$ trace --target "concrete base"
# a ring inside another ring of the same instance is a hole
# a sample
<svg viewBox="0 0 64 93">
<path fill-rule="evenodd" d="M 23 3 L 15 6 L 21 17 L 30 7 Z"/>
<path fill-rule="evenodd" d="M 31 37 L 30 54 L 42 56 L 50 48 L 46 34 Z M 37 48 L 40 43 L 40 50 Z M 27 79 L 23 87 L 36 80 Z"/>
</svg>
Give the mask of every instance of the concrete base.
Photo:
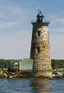
<svg viewBox="0 0 64 93">
<path fill-rule="evenodd" d="M 34 77 L 43 77 L 52 78 L 53 76 L 52 71 L 39 71 L 35 73 L 33 73 Z"/>
</svg>

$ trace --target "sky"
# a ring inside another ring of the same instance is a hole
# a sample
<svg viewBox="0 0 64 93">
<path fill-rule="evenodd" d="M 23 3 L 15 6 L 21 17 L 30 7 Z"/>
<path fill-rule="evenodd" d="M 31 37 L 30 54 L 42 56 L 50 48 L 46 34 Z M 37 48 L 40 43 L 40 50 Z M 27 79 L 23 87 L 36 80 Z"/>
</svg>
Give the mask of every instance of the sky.
<svg viewBox="0 0 64 93">
<path fill-rule="evenodd" d="M 50 20 L 49 31 L 50 48 L 50 54 L 52 59 L 64 59 L 64 41 L 63 43 L 64 39 L 64 0 L 0 0 L 0 59 L 18 59 L 29 58 L 30 56 L 31 39 L 32 33 L 32 27 L 31 22 L 32 20 L 36 21 L 36 16 L 38 12 L 38 9 L 40 9 L 44 15 L 46 20 Z"/>
</svg>

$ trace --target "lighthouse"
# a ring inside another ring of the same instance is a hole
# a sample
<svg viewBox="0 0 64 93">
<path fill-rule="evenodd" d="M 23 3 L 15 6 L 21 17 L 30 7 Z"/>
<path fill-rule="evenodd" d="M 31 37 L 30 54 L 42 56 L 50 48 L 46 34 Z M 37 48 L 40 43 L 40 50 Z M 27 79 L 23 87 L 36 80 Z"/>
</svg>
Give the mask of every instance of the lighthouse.
<svg viewBox="0 0 64 93">
<path fill-rule="evenodd" d="M 49 37 L 49 33 L 48 29 L 49 21 L 44 21 L 44 16 L 41 11 L 38 11 L 38 13 L 36 17 L 37 17 L 36 22 L 31 22 L 33 27 L 32 30 L 32 34 L 31 47 L 30 58 L 33 59 L 33 73 L 34 77 L 40 77 L 38 76 L 48 77 L 52 77 L 52 73 L 51 69 L 52 71 L 51 64 L 50 50 Z"/>
</svg>

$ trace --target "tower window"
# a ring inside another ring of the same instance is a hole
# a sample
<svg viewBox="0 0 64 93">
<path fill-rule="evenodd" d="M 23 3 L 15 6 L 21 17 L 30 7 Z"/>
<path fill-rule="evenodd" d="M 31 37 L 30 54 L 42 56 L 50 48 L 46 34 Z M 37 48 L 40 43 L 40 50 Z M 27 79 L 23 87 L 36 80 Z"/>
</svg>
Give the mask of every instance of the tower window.
<svg viewBox="0 0 64 93">
<path fill-rule="evenodd" d="M 40 47 L 37 47 L 37 52 L 40 53 Z"/>
<path fill-rule="evenodd" d="M 40 35 L 40 31 L 38 31 L 38 38 Z"/>
</svg>

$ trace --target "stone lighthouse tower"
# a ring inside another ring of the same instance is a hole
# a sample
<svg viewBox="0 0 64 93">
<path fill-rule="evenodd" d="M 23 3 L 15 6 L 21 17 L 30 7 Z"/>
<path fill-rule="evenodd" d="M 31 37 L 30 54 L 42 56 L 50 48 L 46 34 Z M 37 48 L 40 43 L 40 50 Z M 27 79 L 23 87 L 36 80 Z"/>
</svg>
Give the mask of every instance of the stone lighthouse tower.
<svg viewBox="0 0 64 93">
<path fill-rule="evenodd" d="M 52 77 L 51 66 L 50 50 L 49 38 L 49 34 L 48 29 L 49 22 L 45 22 L 44 19 L 44 15 L 40 12 L 42 11 L 38 11 L 37 19 L 36 22 L 32 22 L 33 27 L 32 36 L 31 47 L 31 51 L 30 58 L 33 59 L 33 73 L 35 77 L 43 76 L 46 77 Z"/>
</svg>

